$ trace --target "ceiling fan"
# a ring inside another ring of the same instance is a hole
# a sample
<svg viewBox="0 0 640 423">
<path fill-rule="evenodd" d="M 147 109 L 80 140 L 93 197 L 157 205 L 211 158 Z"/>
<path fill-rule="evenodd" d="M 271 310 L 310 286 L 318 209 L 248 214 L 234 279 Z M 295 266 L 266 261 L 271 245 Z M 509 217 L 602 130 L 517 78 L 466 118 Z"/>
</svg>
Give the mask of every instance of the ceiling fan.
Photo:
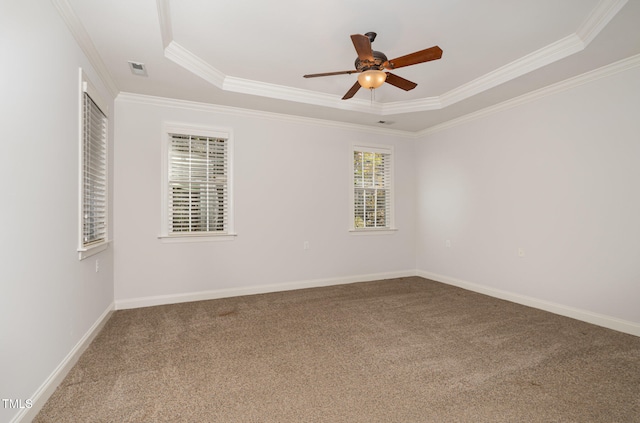
<svg viewBox="0 0 640 423">
<path fill-rule="evenodd" d="M 361 87 L 372 89 L 378 88 L 385 82 L 407 91 L 414 89 L 418 84 L 388 72 L 384 72 L 383 69 L 394 69 L 440 59 L 442 55 L 442 49 L 436 46 L 390 60 L 381 52 L 372 50 L 371 44 L 378 35 L 374 32 L 368 32 L 364 35 L 358 34 L 350 35 L 358 56 L 355 61 L 355 70 L 333 72 L 303 75 L 307 78 L 320 77 L 346 74 L 359 73 L 358 80 L 342 98 L 344 100 L 352 98 Z"/>
</svg>

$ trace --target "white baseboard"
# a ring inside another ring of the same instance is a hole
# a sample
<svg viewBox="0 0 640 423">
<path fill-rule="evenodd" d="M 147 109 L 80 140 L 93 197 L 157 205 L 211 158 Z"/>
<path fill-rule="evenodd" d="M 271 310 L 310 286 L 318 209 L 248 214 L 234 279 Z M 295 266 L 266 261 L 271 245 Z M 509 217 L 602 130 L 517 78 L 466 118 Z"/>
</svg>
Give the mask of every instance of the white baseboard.
<svg viewBox="0 0 640 423">
<path fill-rule="evenodd" d="M 33 420 L 46 402 L 76 363 L 82 354 L 90 344 L 106 323 L 115 309 L 115 304 L 111 303 L 107 308 L 64 359 L 31 397 L 33 405 L 31 408 L 23 408 L 11 421 L 11 423 L 29 422 Z"/>
<path fill-rule="evenodd" d="M 322 279 L 281 283 L 277 284 L 262 285 L 258 285 L 246 287 L 230 288 L 190 293 L 185 293 L 116 300 L 115 305 L 116 310 L 130 309 L 160 305 L 207 300 L 240 296 L 318 287 L 396 278 L 402 277 L 417 276 L 414 269 L 402 271 Z"/>
<path fill-rule="evenodd" d="M 441 275 L 419 270 L 417 270 L 416 275 L 424 278 L 451 285 L 497 298 L 535 308 L 607 328 L 637 336 L 640 336 L 640 324 L 592 312 L 534 298 L 473 283 Z"/>
</svg>

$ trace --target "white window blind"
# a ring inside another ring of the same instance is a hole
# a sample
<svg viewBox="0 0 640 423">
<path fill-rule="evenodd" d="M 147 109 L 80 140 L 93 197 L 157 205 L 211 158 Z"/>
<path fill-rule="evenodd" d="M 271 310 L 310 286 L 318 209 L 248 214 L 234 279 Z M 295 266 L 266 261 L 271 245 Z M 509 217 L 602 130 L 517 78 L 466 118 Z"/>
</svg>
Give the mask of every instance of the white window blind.
<svg viewBox="0 0 640 423">
<path fill-rule="evenodd" d="M 217 234 L 226 234 L 229 230 L 229 216 L 230 212 L 229 193 L 228 140 L 224 138 L 178 134 L 169 134 L 170 139 L 168 165 L 168 234 L 182 235 L 210 233 Z"/>
<path fill-rule="evenodd" d="M 88 247 L 106 241 L 107 215 L 107 152 L 106 148 L 107 136 L 107 117 L 86 92 L 83 95 L 83 107 L 82 120 L 83 124 L 82 161 L 81 165 L 82 169 L 81 206 L 82 220 L 81 224 L 82 236 L 82 247 Z"/>
<path fill-rule="evenodd" d="M 392 228 L 391 219 L 391 200 L 392 196 L 391 189 L 392 185 L 391 180 L 392 174 L 391 170 L 392 162 L 391 151 L 377 150 L 367 150 L 355 147 L 353 160 L 354 166 L 354 194 L 353 198 L 354 224 L 354 229 L 381 228 L 388 229 Z"/>
</svg>

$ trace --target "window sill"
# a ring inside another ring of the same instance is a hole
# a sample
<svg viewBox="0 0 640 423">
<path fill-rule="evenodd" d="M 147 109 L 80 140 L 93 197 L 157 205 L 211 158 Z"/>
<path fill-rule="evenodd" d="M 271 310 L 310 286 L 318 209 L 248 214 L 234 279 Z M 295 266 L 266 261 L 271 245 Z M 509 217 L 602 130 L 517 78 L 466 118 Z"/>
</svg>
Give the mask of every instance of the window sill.
<svg viewBox="0 0 640 423">
<path fill-rule="evenodd" d="M 228 241 L 235 240 L 238 234 L 226 234 L 214 235 L 210 234 L 170 235 L 159 235 L 158 238 L 163 243 L 180 243 L 203 242 L 207 242 Z"/>
<path fill-rule="evenodd" d="M 353 228 L 348 231 L 353 235 L 385 235 L 397 233 L 398 229 L 396 228 L 373 228 L 353 229 Z"/>
<path fill-rule="evenodd" d="M 82 248 L 77 249 L 79 256 L 79 260 L 82 260 L 92 256 L 106 250 L 111 242 L 112 241 L 108 240 L 107 241 L 97 244 Z"/>
</svg>

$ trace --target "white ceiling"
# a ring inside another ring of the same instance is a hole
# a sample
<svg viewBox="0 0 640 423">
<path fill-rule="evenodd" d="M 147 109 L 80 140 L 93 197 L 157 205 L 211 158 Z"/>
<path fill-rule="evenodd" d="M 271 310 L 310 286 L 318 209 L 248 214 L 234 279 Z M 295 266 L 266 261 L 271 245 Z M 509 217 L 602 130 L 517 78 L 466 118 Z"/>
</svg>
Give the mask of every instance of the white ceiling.
<svg viewBox="0 0 640 423">
<path fill-rule="evenodd" d="M 264 1 L 198 0 L 53 0 L 78 40 L 115 91 L 179 99 L 376 126 L 384 119 L 387 128 L 415 132 L 626 58 L 640 54 L 640 0 L 394 0 L 325 0 L 318 2 L 299 0 Z M 340 100 L 356 79 L 356 74 L 304 79 L 303 74 L 354 69 L 356 54 L 349 35 L 371 31 L 379 34 L 372 46 L 390 59 L 437 45 L 445 52 L 440 60 L 397 69 L 394 73 L 419 85 L 409 93 L 387 84 L 375 91 L 373 103 L 369 90 L 361 89 L 352 100 Z M 135 76 L 129 71 L 128 61 L 144 62 L 149 76 Z"/>
</svg>

